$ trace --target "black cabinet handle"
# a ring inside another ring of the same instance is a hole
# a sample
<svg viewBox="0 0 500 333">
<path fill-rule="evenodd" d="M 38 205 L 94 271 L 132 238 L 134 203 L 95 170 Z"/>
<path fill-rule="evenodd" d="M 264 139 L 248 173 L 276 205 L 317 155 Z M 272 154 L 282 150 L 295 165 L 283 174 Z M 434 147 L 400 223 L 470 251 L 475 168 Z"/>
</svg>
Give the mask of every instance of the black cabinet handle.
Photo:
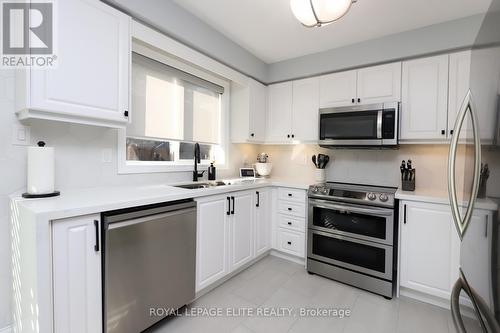
<svg viewBox="0 0 500 333">
<path fill-rule="evenodd" d="M 99 242 L 100 244 L 99 235 L 99 222 L 98 220 L 94 220 L 95 232 L 96 238 L 96 242 L 94 248 L 96 252 L 99 252 L 100 250 Z"/>
<path fill-rule="evenodd" d="M 290 222 L 286 223 L 289 225 L 292 225 L 292 223 Z"/>
<path fill-rule="evenodd" d="M 288 193 L 288 197 L 292 197 L 292 193 Z"/>
<path fill-rule="evenodd" d="M 296 135 L 292 134 L 292 138 L 296 137 L 294 136 Z"/>
<path fill-rule="evenodd" d="M 405 203 L 404 208 L 404 224 L 408 223 L 407 222 L 407 207 Z"/>
<path fill-rule="evenodd" d="M 227 196 L 228 206 L 226 214 L 229 215 L 231 214 L 230 210 L 231 204 L 230 197 L 228 197 Z"/>
<path fill-rule="evenodd" d="M 232 203 L 232 207 L 231 214 L 234 215 L 235 213 L 235 200 L 234 196 L 231 196 Z"/>
<path fill-rule="evenodd" d="M 257 199 L 256 207 L 260 207 L 260 195 L 259 191 L 256 191 Z"/>
<path fill-rule="evenodd" d="M 443 130 L 441 130 L 441 134 L 444 135 L 446 134 L 446 132 L 443 128 Z"/>
<path fill-rule="evenodd" d="M 288 211 L 292 211 L 292 208 L 288 207 Z"/>
<path fill-rule="evenodd" d="M 290 138 L 290 134 L 289 135 L 288 133 L 287 138 Z"/>
<path fill-rule="evenodd" d="M 358 97 L 357 102 L 360 103 L 361 101 L 360 97 L 359 99 Z"/>
<path fill-rule="evenodd" d="M 355 99 L 353 97 L 352 99 L 352 103 L 355 103 Z"/>
<path fill-rule="evenodd" d="M 450 134 L 453 135 L 454 131 L 455 130 L 450 130 Z"/>
<path fill-rule="evenodd" d="M 129 113 L 126 109 L 124 112 L 124 117 L 128 117 L 129 115 Z"/>
<path fill-rule="evenodd" d="M 288 240 L 287 244 L 290 245 L 293 243 L 289 241 Z"/>
<path fill-rule="evenodd" d="M 251 137 L 254 137 L 256 135 L 253 133 L 251 133 Z"/>
</svg>

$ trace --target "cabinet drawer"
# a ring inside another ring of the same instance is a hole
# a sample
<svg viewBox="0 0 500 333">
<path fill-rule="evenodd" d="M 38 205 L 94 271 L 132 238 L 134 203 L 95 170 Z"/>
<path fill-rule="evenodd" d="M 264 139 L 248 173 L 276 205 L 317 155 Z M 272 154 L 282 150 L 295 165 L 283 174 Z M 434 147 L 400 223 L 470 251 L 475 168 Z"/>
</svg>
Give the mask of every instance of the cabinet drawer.
<svg viewBox="0 0 500 333">
<path fill-rule="evenodd" d="M 292 202 L 288 202 L 280 200 L 278 203 L 278 213 L 300 217 L 305 218 L 306 214 L 305 208 L 305 204 L 303 204 Z"/>
<path fill-rule="evenodd" d="M 305 249 L 305 233 L 302 233 L 286 230 L 279 228 L 278 233 L 278 250 L 284 252 L 301 257 L 304 257 Z"/>
<path fill-rule="evenodd" d="M 278 198 L 282 200 L 292 201 L 296 202 L 305 203 L 306 201 L 306 195 L 305 191 L 287 188 L 279 188 L 278 191 Z"/>
<path fill-rule="evenodd" d="M 278 224 L 281 228 L 293 230 L 301 232 L 305 232 L 305 219 L 303 218 L 298 218 L 281 214 L 278 214 Z"/>
</svg>

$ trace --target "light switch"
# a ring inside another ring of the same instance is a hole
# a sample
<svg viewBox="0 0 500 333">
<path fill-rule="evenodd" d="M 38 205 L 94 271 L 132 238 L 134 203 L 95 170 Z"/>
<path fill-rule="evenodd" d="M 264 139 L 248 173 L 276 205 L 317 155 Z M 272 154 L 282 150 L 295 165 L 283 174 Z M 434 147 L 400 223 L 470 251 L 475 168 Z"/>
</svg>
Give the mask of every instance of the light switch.
<svg viewBox="0 0 500 333">
<path fill-rule="evenodd" d="M 27 146 L 31 144 L 31 128 L 27 126 L 19 125 L 14 125 L 12 131 L 12 144 L 15 145 Z"/>
</svg>

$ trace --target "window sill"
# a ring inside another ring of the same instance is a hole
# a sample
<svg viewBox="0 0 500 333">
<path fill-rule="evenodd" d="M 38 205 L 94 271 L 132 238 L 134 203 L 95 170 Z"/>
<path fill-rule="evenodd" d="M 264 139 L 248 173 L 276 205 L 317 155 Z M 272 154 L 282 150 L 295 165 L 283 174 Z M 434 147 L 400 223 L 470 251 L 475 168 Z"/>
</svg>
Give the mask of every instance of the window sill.
<svg viewBox="0 0 500 333">
<path fill-rule="evenodd" d="M 186 164 L 168 165 L 162 164 L 136 163 L 129 163 L 125 162 L 123 163 L 118 163 L 118 174 L 132 174 L 155 173 L 163 173 L 186 172 L 191 172 L 195 169 L 193 164 Z M 198 171 L 207 171 L 209 164 L 198 164 Z M 215 165 L 218 170 L 226 170 L 228 166 L 224 165 Z"/>
</svg>

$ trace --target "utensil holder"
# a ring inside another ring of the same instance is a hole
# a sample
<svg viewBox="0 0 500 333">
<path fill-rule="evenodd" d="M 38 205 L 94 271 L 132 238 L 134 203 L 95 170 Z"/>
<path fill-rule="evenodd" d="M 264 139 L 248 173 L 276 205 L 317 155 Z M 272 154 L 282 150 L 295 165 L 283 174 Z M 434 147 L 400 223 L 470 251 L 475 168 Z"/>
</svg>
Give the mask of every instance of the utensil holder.
<svg viewBox="0 0 500 333">
<path fill-rule="evenodd" d="M 414 172 L 413 179 L 411 180 L 402 180 L 402 190 L 405 191 L 415 191 L 416 175 L 416 170 L 414 169 L 413 168 Z"/>
<path fill-rule="evenodd" d="M 479 190 L 478 188 L 478 193 L 477 197 L 480 198 L 486 198 L 487 184 L 487 179 L 485 179 L 483 175 L 481 175 L 480 179 Z"/>
<path fill-rule="evenodd" d="M 321 183 L 325 182 L 326 180 L 326 170 L 324 169 L 318 169 L 318 167 L 315 171 L 315 178 L 316 182 Z"/>
</svg>

